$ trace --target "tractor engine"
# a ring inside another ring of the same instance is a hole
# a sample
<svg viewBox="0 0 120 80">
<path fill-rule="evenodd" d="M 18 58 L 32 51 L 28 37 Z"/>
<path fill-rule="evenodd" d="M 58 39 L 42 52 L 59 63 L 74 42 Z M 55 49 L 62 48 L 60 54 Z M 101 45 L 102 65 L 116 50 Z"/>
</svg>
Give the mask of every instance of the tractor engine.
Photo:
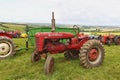
<svg viewBox="0 0 120 80">
<path fill-rule="evenodd" d="M 66 49 L 66 45 L 65 45 L 59 41 L 59 39 L 55 40 L 46 40 L 45 45 L 45 49 L 46 51 L 51 53 L 52 54 L 57 53 L 61 53 L 65 51 Z"/>
<path fill-rule="evenodd" d="M 48 53 L 46 52 L 55 53 L 60 53 L 66 50 L 67 46 L 61 42 L 59 41 L 65 39 L 70 39 L 74 37 L 74 34 L 66 32 L 38 32 L 38 34 L 37 32 L 35 36 L 36 46 L 36 50 L 40 52 L 44 52 Z"/>
</svg>

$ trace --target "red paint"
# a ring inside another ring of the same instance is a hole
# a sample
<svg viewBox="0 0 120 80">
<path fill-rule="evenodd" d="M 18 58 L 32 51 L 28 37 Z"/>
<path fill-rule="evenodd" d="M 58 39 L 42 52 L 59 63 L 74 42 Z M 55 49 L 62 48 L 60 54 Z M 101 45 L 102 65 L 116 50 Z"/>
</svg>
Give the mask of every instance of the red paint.
<svg viewBox="0 0 120 80">
<path fill-rule="evenodd" d="M 67 48 L 67 46 L 63 44 L 59 43 L 55 44 L 48 43 L 46 46 L 47 51 L 51 53 L 51 54 L 60 53 L 64 52 Z"/>
<path fill-rule="evenodd" d="M 89 36 L 83 33 L 80 33 L 76 35 L 78 36 L 76 37 L 81 38 L 85 38 Z"/>
<path fill-rule="evenodd" d="M 82 36 L 80 35 L 76 35 L 78 36 L 74 38 L 74 35 L 72 33 L 62 32 L 40 32 L 35 35 L 36 45 L 36 50 L 40 52 L 44 52 L 42 51 L 47 52 L 48 52 L 52 54 L 61 53 L 65 52 L 63 51 L 74 49 L 79 50 L 83 44 L 89 40 L 90 39 L 86 36 L 83 37 L 83 34 Z M 60 40 L 61 39 L 70 39 L 68 40 L 70 41 L 65 44 L 61 43 Z"/>
<path fill-rule="evenodd" d="M 94 61 L 98 58 L 99 54 L 98 50 L 95 48 L 93 48 L 93 50 L 92 48 L 88 54 L 88 57 L 90 61 Z"/>
<path fill-rule="evenodd" d="M 42 36 L 46 39 L 62 39 L 69 38 L 73 38 L 75 36 L 71 33 L 65 32 L 39 32 L 38 34 L 37 32 L 35 36 L 38 37 Z"/>
<path fill-rule="evenodd" d="M 62 39 L 67 38 L 65 39 L 70 38 L 74 37 L 75 36 L 71 33 L 63 32 L 40 32 L 35 35 L 36 44 L 36 48 L 38 51 L 42 51 L 43 49 L 45 39 L 50 39 L 52 41 L 53 40 Z M 58 50 L 58 49 L 57 48 L 57 50 Z"/>
<path fill-rule="evenodd" d="M 100 41 L 104 44 L 108 43 L 107 42 L 107 40 L 110 40 L 113 44 L 114 42 L 114 40 L 116 36 L 114 35 L 105 35 L 101 36 L 101 37 Z"/>
<path fill-rule="evenodd" d="M 8 32 L 5 32 L 14 38 L 18 37 L 17 36 L 17 35 L 21 35 L 20 31 L 12 31 Z"/>
<path fill-rule="evenodd" d="M 42 36 L 38 36 L 40 37 L 35 36 L 36 46 L 37 51 L 42 51 L 43 50 L 44 42 L 44 37 Z"/>
<path fill-rule="evenodd" d="M 13 37 L 8 34 L 3 32 L 0 32 L 0 36 L 5 36 L 11 38 Z"/>
</svg>

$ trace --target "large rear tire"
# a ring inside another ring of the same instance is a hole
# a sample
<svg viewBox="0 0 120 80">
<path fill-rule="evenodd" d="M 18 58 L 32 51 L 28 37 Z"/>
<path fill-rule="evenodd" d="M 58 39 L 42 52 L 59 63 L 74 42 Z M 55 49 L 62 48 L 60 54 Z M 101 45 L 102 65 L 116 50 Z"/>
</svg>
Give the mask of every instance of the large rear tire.
<svg viewBox="0 0 120 80">
<path fill-rule="evenodd" d="M 105 51 L 104 53 L 104 48 L 102 44 L 103 43 L 99 43 L 101 42 L 97 40 L 90 40 L 86 42 L 81 48 L 79 56 L 80 58 L 80 62 L 82 66 L 86 68 L 90 68 L 99 66 L 103 63 L 104 57 L 105 53 L 104 55 Z"/>
<path fill-rule="evenodd" d="M 13 55 L 15 52 L 15 47 L 13 41 L 9 38 L 4 36 L 0 36 L 0 59 L 3 59 Z"/>
</svg>

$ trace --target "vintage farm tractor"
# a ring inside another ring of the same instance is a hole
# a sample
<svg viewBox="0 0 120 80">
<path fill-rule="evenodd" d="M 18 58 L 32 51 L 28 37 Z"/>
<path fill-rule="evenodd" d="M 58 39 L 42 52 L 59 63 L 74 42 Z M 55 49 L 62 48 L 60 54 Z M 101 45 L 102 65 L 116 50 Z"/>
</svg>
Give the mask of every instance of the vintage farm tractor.
<svg viewBox="0 0 120 80">
<path fill-rule="evenodd" d="M 120 45 L 120 36 L 114 35 L 108 34 L 110 35 L 100 35 L 98 36 L 98 40 L 100 40 L 103 44 L 107 44 L 109 46 L 113 43 L 117 45 Z"/>
<path fill-rule="evenodd" d="M 8 34 L 3 30 L 0 30 L 0 59 L 2 59 L 10 56 L 14 54 L 15 50 L 14 44 L 12 40 L 12 36 Z M 1 26 L 1 25 L 0 24 L 0 26 Z M 2 27 L 3 27 L 3 26 L 2 25 Z"/>
<path fill-rule="evenodd" d="M 46 60 L 44 68 L 44 72 L 47 74 L 52 73 L 54 70 L 54 58 L 51 56 L 47 56 L 47 53 L 54 54 L 60 53 L 64 53 L 64 55 L 67 59 L 68 58 L 74 59 L 79 58 L 80 60 L 81 65 L 86 68 L 90 68 L 99 66 L 103 63 L 105 52 L 104 53 L 104 48 L 101 42 L 97 40 L 93 39 L 91 39 L 87 36 L 84 36 L 84 37 L 80 34 L 79 33 L 79 28 L 75 25 L 74 24 L 73 29 L 76 33 L 75 35 L 71 33 L 65 32 L 55 32 L 55 24 L 54 13 L 52 13 L 52 31 L 50 32 L 39 32 L 35 34 L 36 48 L 32 55 L 31 60 L 32 62 L 36 62 L 40 60 L 42 56 L 43 57 L 44 56 Z M 62 40 L 66 40 L 66 42 L 62 42 Z"/>
</svg>

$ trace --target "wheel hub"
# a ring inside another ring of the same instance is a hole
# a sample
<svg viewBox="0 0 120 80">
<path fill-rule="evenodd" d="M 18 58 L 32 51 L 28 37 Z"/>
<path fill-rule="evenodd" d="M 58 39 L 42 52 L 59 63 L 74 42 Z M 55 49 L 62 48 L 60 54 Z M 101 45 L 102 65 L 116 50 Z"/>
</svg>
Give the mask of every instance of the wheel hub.
<svg viewBox="0 0 120 80">
<path fill-rule="evenodd" d="M 98 57 L 99 53 L 97 49 L 91 49 L 88 55 L 90 61 L 95 61 Z"/>
<path fill-rule="evenodd" d="M 10 49 L 9 45 L 6 43 L 0 43 L 0 55 L 3 55 L 8 53 Z"/>
</svg>

